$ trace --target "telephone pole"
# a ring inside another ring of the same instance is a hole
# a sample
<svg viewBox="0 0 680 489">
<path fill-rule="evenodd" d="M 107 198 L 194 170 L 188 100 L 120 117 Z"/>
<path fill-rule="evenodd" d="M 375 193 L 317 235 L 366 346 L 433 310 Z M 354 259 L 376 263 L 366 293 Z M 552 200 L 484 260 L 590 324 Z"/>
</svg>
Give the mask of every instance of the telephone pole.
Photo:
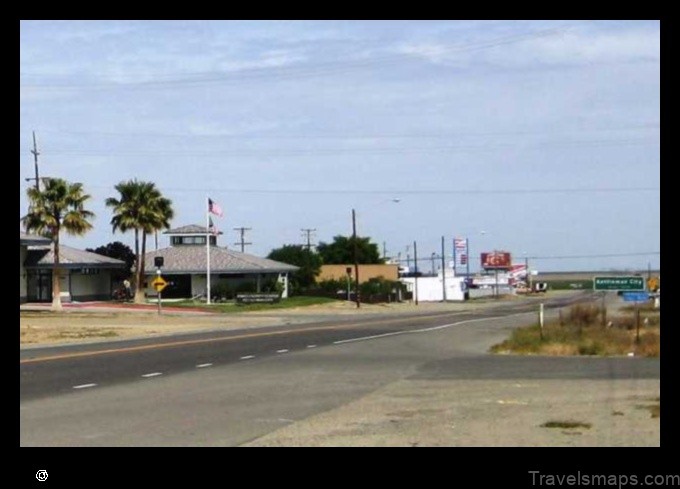
<svg viewBox="0 0 680 489">
<path fill-rule="evenodd" d="M 313 246 L 311 240 L 311 236 L 316 230 L 317 229 L 308 228 L 304 228 L 300 230 L 304 233 L 303 236 L 306 235 L 306 243 L 307 241 L 306 247 L 308 251 L 311 251 L 311 247 Z"/>
<path fill-rule="evenodd" d="M 26 178 L 25 181 L 35 180 L 35 184 L 36 190 L 40 190 L 39 185 L 39 181 L 38 158 L 39 153 L 37 149 L 35 134 L 35 131 L 32 132 L 33 138 L 33 150 L 29 151 L 34 155 L 35 178 Z"/>
<path fill-rule="evenodd" d="M 240 242 L 234 243 L 234 245 L 240 245 L 241 251 L 243 253 L 246 245 L 252 245 L 252 242 L 245 242 L 245 231 L 253 230 L 251 229 L 253 228 L 241 227 L 237 227 L 232 229 L 240 232 Z"/>
<path fill-rule="evenodd" d="M 357 238 L 356 229 L 356 216 L 355 211 L 356 210 L 352 209 L 352 216 L 353 238 L 353 253 L 355 272 L 355 296 L 356 304 L 357 308 L 360 308 L 360 300 L 359 277 L 358 250 Z"/>
</svg>

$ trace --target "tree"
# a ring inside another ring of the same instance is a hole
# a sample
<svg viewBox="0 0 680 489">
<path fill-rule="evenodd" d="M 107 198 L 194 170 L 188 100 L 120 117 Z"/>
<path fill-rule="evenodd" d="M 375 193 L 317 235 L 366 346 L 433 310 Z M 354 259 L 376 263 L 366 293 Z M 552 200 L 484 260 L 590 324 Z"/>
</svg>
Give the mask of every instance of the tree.
<svg viewBox="0 0 680 489">
<path fill-rule="evenodd" d="M 123 243 L 118 241 L 114 241 L 104 246 L 100 246 L 94 249 L 88 248 L 85 250 L 105 256 L 121 260 L 127 264 L 124 272 L 120 272 L 114 273 L 114 277 L 120 279 L 129 277 L 132 269 L 133 269 L 136 258 L 135 254 L 131 248 Z"/>
<path fill-rule="evenodd" d="M 135 230 L 135 303 L 144 303 L 144 292 L 143 287 L 144 279 L 146 244 L 147 235 L 161 229 L 166 229 L 170 226 L 169 222 L 174 216 L 171 200 L 164 198 L 153 182 L 146 182 L 134 180 L 121 182 L 114 188 L 120 193 L 120 199 L 110 198 L 106 199 L 106 205 L 113 208 L 114 215 L 110 221 L 114 232 L 119 229 L 123 232 L 130 230 Z M 138 241 L 141 232 L 141 249 Z"/>
<path fill-rule="evenodd" d="M 333 238 L 333 242 L 329 244 L 322 242 L 317 246 L 318 252 L 322 259 L 324 264 L 349 264 L 354 263 L 354 238 L 338 235 Z M 370 243 L 370 238 L 356 237 L 357 246 L 357 255 L 358 263 L 363 264 L 382 264 L 383 262 L 380 256 L 378 245 L 374 243 Z"/>
<path fill-rule="evenodd" d="M 94 217 L 94 213 L 84 208 L 86 201 L 90 199 L 90 195 L 84 193 L 82 183 L 72 183 L 60 178 L 43 178 L 43 190 L 31 186 L 27 191 L 29 202 L 29 210 L 27 215 L 22 218 L 26 232 L 34 232 L 53 241 L 54 261 L 52 279 L 52 309 L 57 311 L 62 310 L 59 279 L 60 275 L 60 233 L 62 229 L 72 235 L 83 235 L 93 227 L 88 220 Z"/>
<path fill-rule="evenodd" d="M 322 262 L 320 255 L 308 249 L 302 245 L 284 245 L 283 247 L 272 250 L 269 254 L 267 258 L 300 267 L 300 269 L 292 274 L 290 283 L 293 290 L 305 289 L 314 285 L 321 268 Z"/>
</svg>

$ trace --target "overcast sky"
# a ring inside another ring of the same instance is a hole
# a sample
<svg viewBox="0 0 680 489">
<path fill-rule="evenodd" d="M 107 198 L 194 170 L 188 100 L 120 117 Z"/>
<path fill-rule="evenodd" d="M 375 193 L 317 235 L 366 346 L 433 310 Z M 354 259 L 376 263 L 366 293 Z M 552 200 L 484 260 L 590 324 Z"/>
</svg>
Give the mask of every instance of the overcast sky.
<svg viewBox="0 0 680 489">
<path fill-rule="evenodd" d="M 232 248 L 239 237 L 235 227 L 249 227 L 247 252 L 262 256 L 281 245 L 305 242 L 301 228 L 313 228 L 312 242 L 331 241 L 334 235 L 351 235 L 351 211 L 356 208 L 358 234 L 371 237 L 390 256 L 413 257 L 412 241 L 417 241 L 419 258 L 440 252 L 442 235 L 449 255 L 454 237 L 469 237 L 472 257 L 494 249 L 510 251 L 519 263 L 529 256 L 539 270 L 645 269 L 660 266 L 660 22 L 647 21 L 22 21 L 20 35 L 20 217 L 27 211 L 26 178 L 34 176 L 31 132 L 36 131 L 41 175 L 83 182 L 95 214 L 94 229 L 81 239 L 64 235 L 63 243 L 80 248 L 95 247 L 116 240 L 133 245 L 132 234 L 111 233 L 111 212 L 103 204 L 117 182 L 133 178 L 154 181 L 175 206 L 174 226 L 205 223 L 206 196 L 221 204 L 226 216 L 213 220 L 224 233 L 219 242 Z M 168 246 L 167 236 L 159 237 L 160 247 Z"/>
</svg>

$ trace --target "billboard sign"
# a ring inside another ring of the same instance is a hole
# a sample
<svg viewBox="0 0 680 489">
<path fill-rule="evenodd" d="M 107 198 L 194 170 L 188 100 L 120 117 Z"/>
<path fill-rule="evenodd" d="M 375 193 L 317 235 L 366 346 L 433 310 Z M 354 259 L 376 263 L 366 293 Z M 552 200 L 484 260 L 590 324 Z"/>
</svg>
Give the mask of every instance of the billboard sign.
<svg viewBox="0 0 680 489">
<path fill-rule="evenodd" d="M 495 251 L 493 252 L 487 252 L 481 253 L 481 266 L 486 270 L 509 270 L 512 268 L 511 259 L 511 255 L 509 252 L 501 251 Z"/>
</svg>

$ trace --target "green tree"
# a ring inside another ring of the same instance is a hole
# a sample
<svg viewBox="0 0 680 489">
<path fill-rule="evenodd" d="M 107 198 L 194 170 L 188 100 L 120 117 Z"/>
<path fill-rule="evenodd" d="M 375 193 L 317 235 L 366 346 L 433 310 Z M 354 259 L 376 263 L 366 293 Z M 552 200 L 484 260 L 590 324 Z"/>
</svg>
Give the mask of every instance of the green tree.
<svg viewBox="0 0 680 489">
<path fill-rule="evenodd" d="M 152 182 L 139 181 L 135 179 L 118 183 L 115 188 L 121 196 L 117 199 L 112 197 L 106 200 L 106 205 L 113 208 L 114 215 L 110 221 L 114 231 L 119 230 L 123 232 L 130 230 L 135 230 L 135 303 L 144 303 L 144 291 L 143 287 L 144 279 L 146 244 L 147 235 L 161 229 L 166 229 L 170 226 L 169 222 L 174 216 L 171 200 L 165 198 Z M 141 235 L 141 247 L 139 241 Z"/>
<path fill-rule="evenodd" d="M 54 259 L 52 285 L 52 310 L 62 310 L 59 279 L 60 275 L 60 232 L 63 230 L 72 235 L 83 235 L 93 227 L 89 221 L 95 215 L 84 207 L 86 201 L 90 199 L 90 195 L 84 193 L 82 183 L 71 183 L 61 178 L 42 178 L 43 189 L 32 187 L 28 189 L 29 207 L 28 214 L 22 218 L 26 232 L 34 232 L 53 241 Z"/>
<path fill-rule="evenodd" d="M 104 246 L 100 246 L 94 249 L 88 248 L 85 250 L 105 256 L 121 260 L 126 263 L 126 268 L 123 272 L 115 271 L 112 276 L 118 279 L 128 278 L 134 266 L 136 258 L 135 254 L 131 248 L 123 243 L 118 241 L 114 241 Z"/>
<path fill-rule="evenodd" d="M 354 247 L 355 239 L 352 237 L 347 237 L 339 235 L 334 237 L 332 243 L 321 242 L 317 247 L 318 252 L 322 259 L 324 264 L 349 264 L 354 263 Z M 370 238 L 356 237 L 358 263 L 363 264 L 380 264 L 384 263 L 380 256 L 378 245 L 370 242 Z"/>
<path fill-rule="evenodd" d="M 309 288 L 313 286 L 320 271 L 322 263 L 321 257 L 318 253 L 308 250 L 304 245 L 284 245 L 283 247 L 272 250 L 269 254 L 267 258 L 300 267 L 301 269 L 291 274 L 290 280 L 291 290 L 296 291 Z"/>
</svg>

